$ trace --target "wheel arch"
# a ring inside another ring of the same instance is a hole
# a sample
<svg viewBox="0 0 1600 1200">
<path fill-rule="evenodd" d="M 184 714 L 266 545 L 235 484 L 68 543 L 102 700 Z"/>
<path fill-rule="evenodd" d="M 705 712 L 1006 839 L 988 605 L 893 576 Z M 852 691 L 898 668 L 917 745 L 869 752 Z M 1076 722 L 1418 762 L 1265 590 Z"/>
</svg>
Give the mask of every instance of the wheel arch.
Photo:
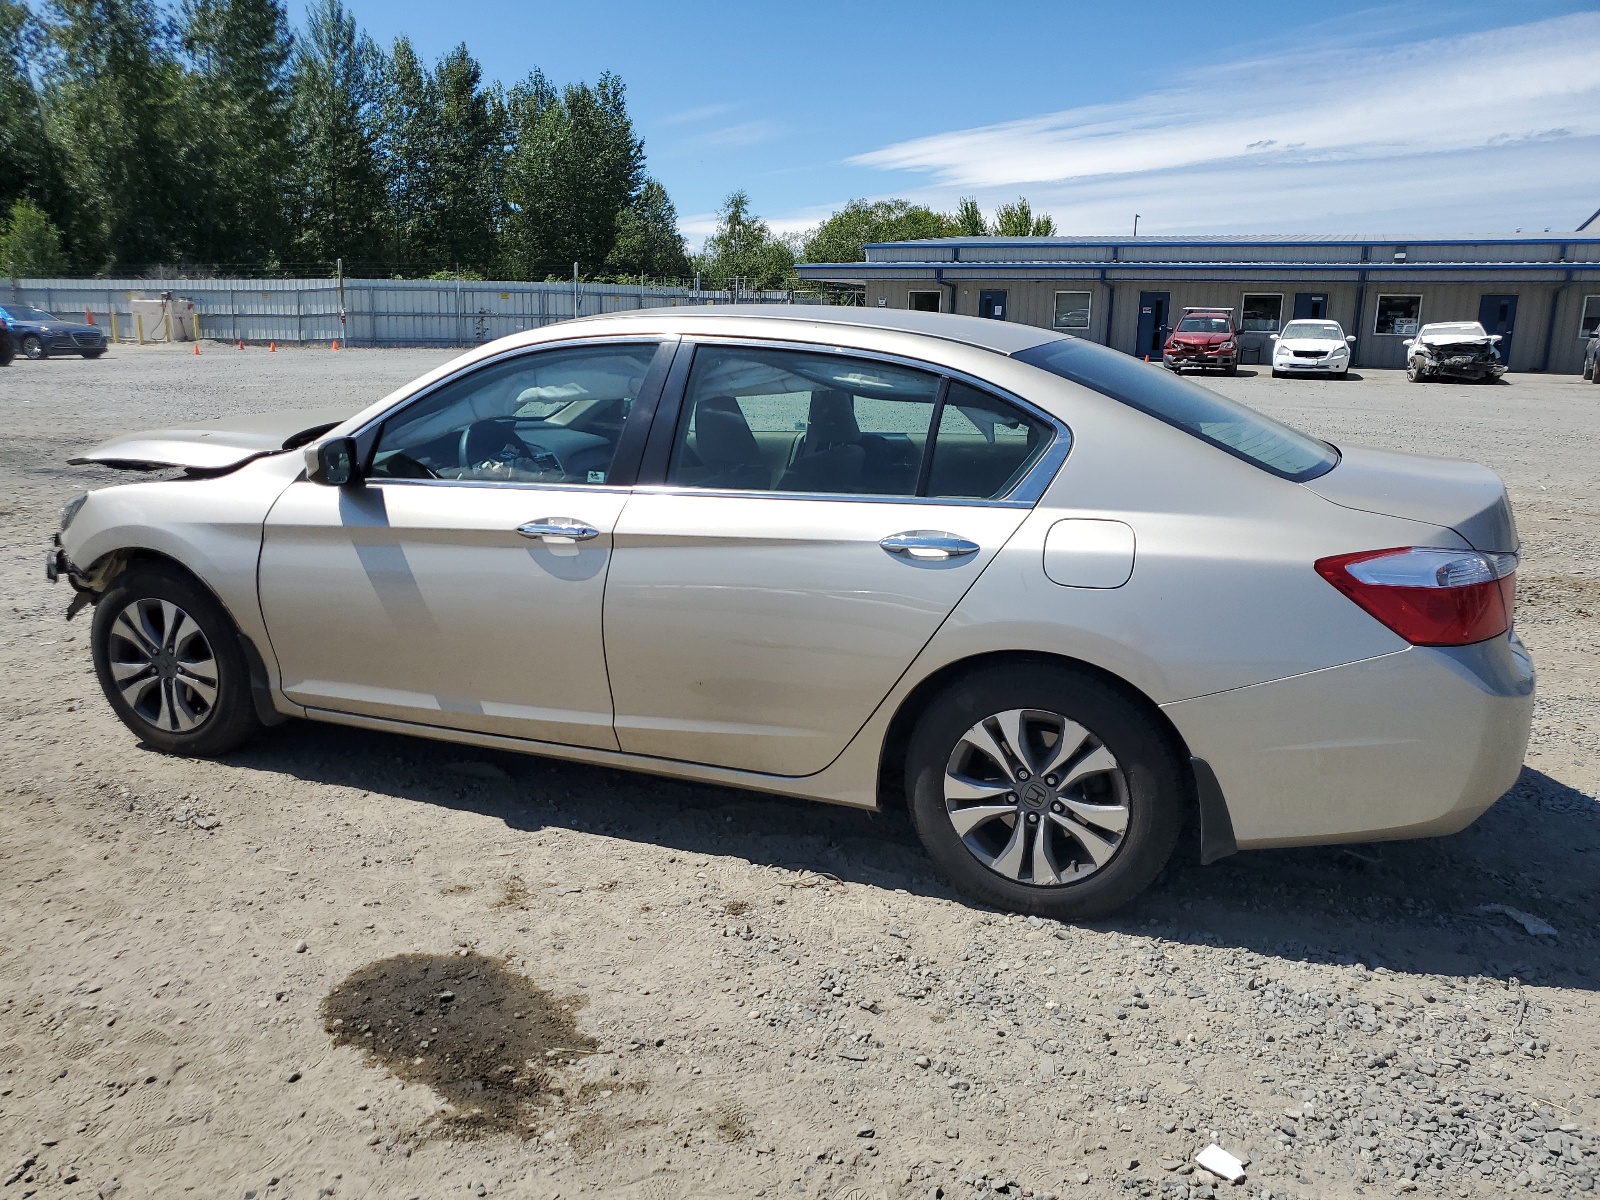
<svg viewBox="0 0 1600 1200">
<path fill-rule="evenodd" d="M 173 555 L 150 547 L 130 546 L 104 552 L 87 567 L 78 569 L 72 577 L 73 585 L 78 588 L 80 598 L 88 595 L 90 603 L 97 604 L 117 579 L 142 566 L 171 571 L 202 590 L 215 602 L 231 622 L 248 666 L 252 699 L 259 719 L 266 725 L 280 724 L 287 718 L 273 705 L 269 673 L 262 653 L 225 600 L 197 571 Z"/>
<path fill-rule="evenodd" d="M 938 668 L 916 684 L 900 703 L 888 725 L 880 749 L 877 783 L 880 810 L 906 806 L 904 767 L 910 739 L 919 719 L 940 692 L 973 673 L 1009 664 L 1063 667 L 1089 675 L 1117 692 L 1147 715 L 1177 756 L 1184 777 L 1186 822 L 1182 843 L 1196 847 L 1203 862 L 1209 862 L 1233 852 L 1233 835 L 1225 801 L 1208 764 L 1193 756 L 1183 736 L 1163 710 L 1142 691 L 1118 675 L 1085 660 L 1047 652 L 1013 650 L 988 652 L 960 659 Z"/>
</svg>

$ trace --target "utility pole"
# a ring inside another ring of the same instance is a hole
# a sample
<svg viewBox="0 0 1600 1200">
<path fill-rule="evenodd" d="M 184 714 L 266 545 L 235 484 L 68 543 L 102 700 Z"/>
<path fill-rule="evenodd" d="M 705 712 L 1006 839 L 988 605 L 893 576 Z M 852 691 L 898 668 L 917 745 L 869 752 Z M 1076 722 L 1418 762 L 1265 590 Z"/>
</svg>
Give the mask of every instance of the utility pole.
<svg viewBox="0 0 1600 1200">
<path fill-rule="evenodd" d="M 579 267 L 579 263 L 575 261 L 573 265 L 573 276 L 574 316 L 575 320 L 580 314 Z"/>
<path fill-rule="evenodd" d="M 1134 217 L 1133 232 L 1134 237 L 1138 237 L 1138 224 L 1141 214 L 1136 213 Z"/>
</svg>

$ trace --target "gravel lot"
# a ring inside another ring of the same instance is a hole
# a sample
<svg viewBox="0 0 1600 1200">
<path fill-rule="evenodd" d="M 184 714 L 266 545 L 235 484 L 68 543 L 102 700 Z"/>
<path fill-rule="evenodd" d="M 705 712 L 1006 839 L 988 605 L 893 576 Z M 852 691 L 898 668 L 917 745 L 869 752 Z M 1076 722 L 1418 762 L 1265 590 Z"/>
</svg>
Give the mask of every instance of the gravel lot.
<svg viewBox="0 0 1600 1200">
<path fill-rule="evenodd" d="M 6 735 L 0 841 L 0 1197 L 638 1197 L 1193 1197 L 1502 1196 L 1509 1190 L 1587 1196 L 1600 1162 L 1600 962 L 1595 905 L 1600 883 L 1600 528 L 1595 491 L 1600 391 L 1573 378 L 1512 377 L 1504 386 L 1413 386 L 1387 371 L 1342 383 L 1239 376 L 1218 389 L 1336 440 L 1479 458 L 1508 479 L 1525 543 L 1519 624 L 1542 673 L 1529 765 L 1513 792 L 1469 831 L 1433 842 L 1242 854 L 1207 868 L 1179 867 L 1116 920 L 1072 928 L 978 910 L 933 877 L 904 820 L 294 721 L 224 762 L 176 761 L 138 747 L 108 711 L 89 670 L 86 619 L 62 623 L 68 591 L 44 584 L 41 553 L 65 498 L 114 475 L 63 466 L 70 453 L 118 432 L 194 417 L 375 398 L 444 358 L 438 351 L 237 351 L 208 343 L 199 359 L 176 348 L 119 348 L 100 361 L 21 362 L 0 373 L 0 500 L 6 520 L 0 584 L 11 618 L 0 635 L 0 718 Z M 1189 1162 L 1211 1140 L 1249 1160 L 1247 1182 L 1231 1190 Z"/>
</svg>

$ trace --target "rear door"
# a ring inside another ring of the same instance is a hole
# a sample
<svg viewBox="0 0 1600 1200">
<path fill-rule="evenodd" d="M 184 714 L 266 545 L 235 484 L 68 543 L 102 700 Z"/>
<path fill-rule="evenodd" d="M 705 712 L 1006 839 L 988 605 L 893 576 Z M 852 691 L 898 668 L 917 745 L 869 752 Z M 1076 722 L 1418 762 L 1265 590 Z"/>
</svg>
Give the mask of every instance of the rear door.
<svg viewBox="0 0 1600 1200">
<path fill-rule="evenodd" d="M 605 645 L 621 750 L 790 777 L 818 772 L 838 755 L 1021 522 L 1046 475 L 1065 453 L 1067 432 L 1041 415 L 935 371 L 867 356 L 725 342 L 703 342 L 673 370 L 686 376 L 674 420 L 666 409 L 653 431 L 640 482 L 617 524 L 605 599 Z"/>
<path fill-rule="evenodd" d="M 1135 353 L 1136 357 L 1145 357 L 1150 361 L 1161 361 L 1164 356 L 1164 346 L 1168 331 L 1168 312 L 1170 301 L 1170 293 L 1141 291 Z"/>
</svg>

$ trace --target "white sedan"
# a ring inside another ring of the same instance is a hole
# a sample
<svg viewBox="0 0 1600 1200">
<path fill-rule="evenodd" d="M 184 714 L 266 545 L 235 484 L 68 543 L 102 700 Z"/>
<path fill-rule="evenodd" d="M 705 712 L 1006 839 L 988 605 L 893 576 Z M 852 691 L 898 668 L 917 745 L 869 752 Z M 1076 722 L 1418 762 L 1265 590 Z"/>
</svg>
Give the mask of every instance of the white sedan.
<svg viewBox="0 0 1600 1200">
<path fill-rule="evenodd" d="M 1295 320 L 1286 325 L 1280 334 L 1270 335 L 1274 345 L 1272 371 L 1274 377 L 1296 374 L 1331 374 L 1344 379 L 1348 373 L 1354 336 L 1346 336 L 1339 322 L 1328 320 Z"/>
</svg>

